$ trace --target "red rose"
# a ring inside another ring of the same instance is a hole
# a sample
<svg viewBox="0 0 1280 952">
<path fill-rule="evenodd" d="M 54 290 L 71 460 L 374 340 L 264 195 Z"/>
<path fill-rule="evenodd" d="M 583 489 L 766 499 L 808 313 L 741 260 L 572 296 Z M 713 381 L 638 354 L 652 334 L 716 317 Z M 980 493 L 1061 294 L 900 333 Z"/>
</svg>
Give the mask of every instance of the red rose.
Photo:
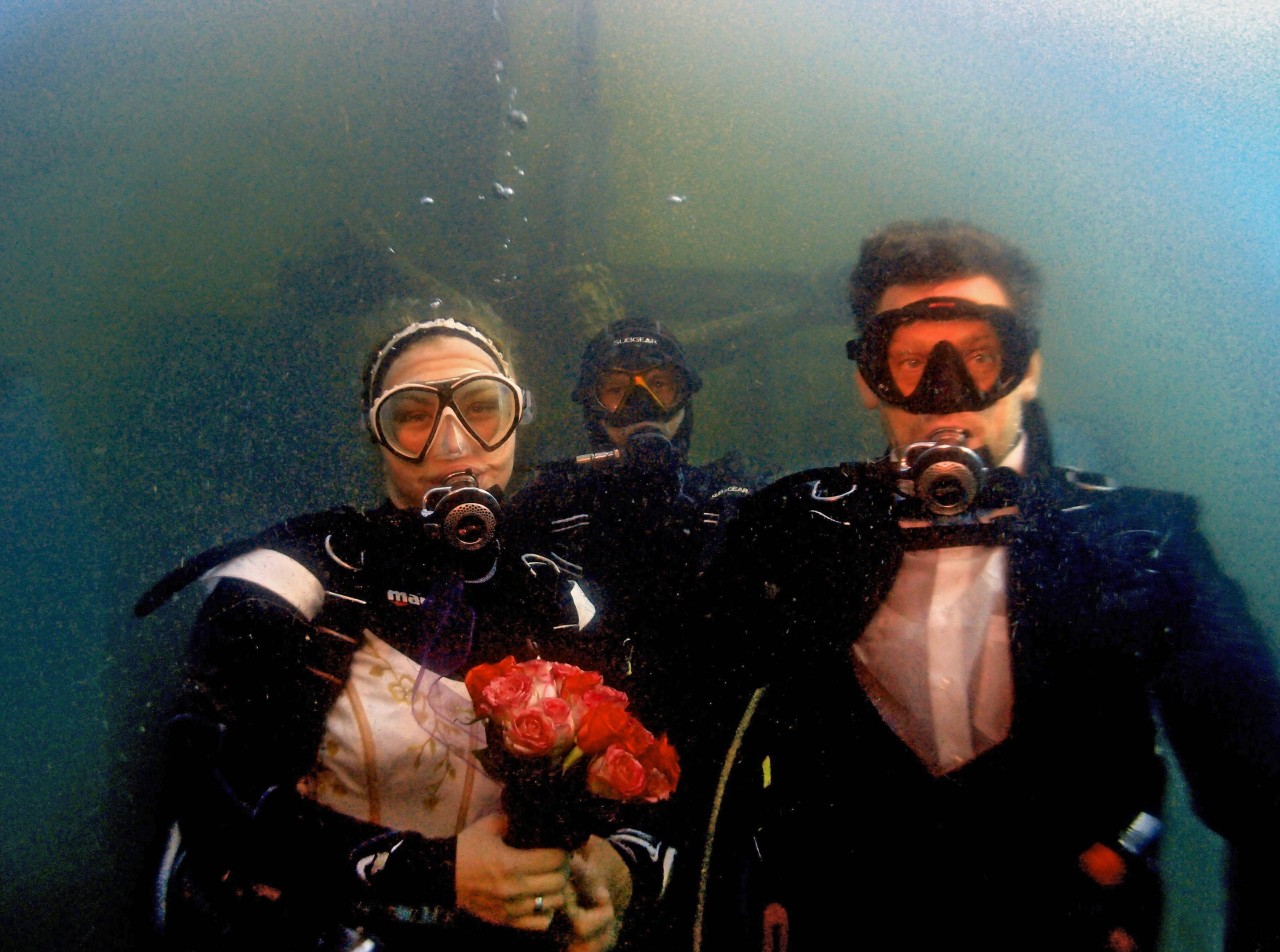
<svg viewBox="0 0 1280 952">
<path fill-rule="evenodd" d="M 654 735 L 649 731 L 636 719 L 632 718 L 630 723 L 619 740 L 631 754 L 638 757 L 650 748 L 655 742 Z"/>
<path fill-rule="evenodd" d="M 553 720 L 539 707 L 524 710 L 515 715 L 504 733 L 504 745 L 510 752 L 524 756 L 537 756 L 547 754 L 554 750 L 558 736 L 557 728 Z"/>
<path fill-rule="evenodd" d="M 640 798 L 645 793 L 646 770 L 636 757 L 619 745 L 613 745 L 592 760 L 588 770 L 588 788 L 595 794 L 612 799 L 626 800 Z"/>
<path fill-rule="evenodd" d="M 513 656 L 508 656 L 496 664 L 479 664 L 470 669 L 465 678 L 465 685 L 471 698 L 477 716 L 483 717 L 490 713 L 482 697 L 485 688 L 494 680 L 510 673 L 515 667 L 516 663 Z"/>
<path fill-rule="evenodd" d="M 559 695 L 571 701 L 581 698 L 586 692 L 602 683 L 602 677 L 599 673 L 584 671 L 571 665 L 557 665 L 555 672 L 559 686 Z"/>
<path fill-rule="evenodd" d="M 625 692 L 599 684 L 584 692 L 582 698 L 584 705 L 588 708 L 604 703 L 615 704 L 625 708 L 629 703 L 629 699 Z"/>
<path fill-rule="evenodd" d="M 641 798 L 648 802 L 653 803 L 668 799 L 674 791 L 675 787 L 669 776 L 657 770 L 648 770 L 646 776 L 645 787 Z"/>
<path fill-rule="evenodd" d="M 502 735 L 501 748 L 521 758 L 543 758 L 543 773 L 547 768 L 579 785 L 585 771 L 587 789 L 595 795 L 615 800 L 644 800 L 652 803 L 670 798 L 679 780 L 680 767 L 676 752 L 665 736 L 656 739 L 628 710 L 627 693 L 605 686 L 601 675 L 572 665 L 539 659 L 518 663 L 510 656 L 495 664 L 476 665 L 464 677 L 477 717 L 488 719 L 492 738 L 498 730 Z M 493 768 L 506 786 L 504 800 L 527 770 L 506 764 L 499 758 Z M 532 788 L 525 784 L 523 798 L 529 799 Z"/>
<path fill-rule="evenodd" d="M 676 750 L 663 735 L 638 757 L 647 772 L 644 799 L 651 802 L 667 799 L 675 789 L 681 774 Z"/>
<path fill-rule="evenodd" d="M 588 709 L 580 721 L 575 744 L 586 754 L 591 755 L 599 753 L 613 744 L 620 742 L 629 732 L 634 719 L 626 710 L 624 706 L 614 703 L 600 703 Z"/>
<path fill-rule="evenodd" d="M 580 721 L 590 709 L 600 704 L 610 704 L 625 708 L 629 705 L 629 699 L 624 692 L 606 686 L 602 683 L 598 683 L 589 687 L 579 695 L 570 696 L 569 699 L 574 708 L 575 718 Z"/>
</svg>

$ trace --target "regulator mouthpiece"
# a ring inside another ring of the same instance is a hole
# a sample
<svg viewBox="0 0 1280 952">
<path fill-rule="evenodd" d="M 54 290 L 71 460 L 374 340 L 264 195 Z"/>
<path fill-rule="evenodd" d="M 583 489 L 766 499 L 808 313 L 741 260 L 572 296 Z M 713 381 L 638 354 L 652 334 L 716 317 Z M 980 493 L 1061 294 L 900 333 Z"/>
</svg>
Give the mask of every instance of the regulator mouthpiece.
<svg viewBox="0 0 1280 952">
<path fill-rule="evenodd" d="M 926 440 L 908 445 L 903 452 L 897 470 L 898 489 L 901 495 L 918 498 L 929 512 L 941 516 L 954 516 L 965 512 L 974 502 L 987 480 L 989 468 L 983 454 L 967 446 L 968 432 L 959 428 L 941 428 L 931 433 Z"/>
<path fill-rule="evenodd" d="M 480 550 L 490 544 L 496 536 L 500 504 L 493 494 L 478 487 L 474 474 L 469 469 L 446 476 L 445 485 L 432 488 L 423 495 L 422 516 L 444 541 L 456 549 L 468 552 Z"/>
</svg>

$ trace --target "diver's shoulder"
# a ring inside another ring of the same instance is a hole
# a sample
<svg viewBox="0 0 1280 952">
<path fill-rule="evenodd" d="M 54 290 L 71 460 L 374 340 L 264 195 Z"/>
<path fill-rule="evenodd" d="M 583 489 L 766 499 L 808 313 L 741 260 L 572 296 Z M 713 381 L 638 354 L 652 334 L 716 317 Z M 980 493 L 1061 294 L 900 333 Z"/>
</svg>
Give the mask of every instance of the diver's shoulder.
<svg viewBox="0 0 1280 952">
<path fill-rule="evenodd" d="M 1152 524 L 1193 523 L 1197 520 L 1199 506 L 1196 498 L 1183 492 L 1124 484 L 1110 474 L 1071 467 L 1055 467 L 1051 472 L 1051 479 L 1063 510 L 1090 511 L 1098 517 L 1127 522 L 1139 522 Z"/>
<path fill-rule="evenodd" d="M 314 587 L 323 578 L 326 565 L 332 561 L 344 561 L 338 550 L 346 552 L 346 558 L 359 560 L 362 556 L 357 528 L 368 516 L 351 506 L 339 506 L 286 519 L 254 534 L 213 546 L 186 558 L 148 589 L 133 607 L 138 618 L 149 615 L 188 586 L 202 579 L 208 588 L 221 580 L 234 579 L 272 590 L 284 586 L 292 590 L 306 590 L 308 602 L 314 599 Z"/>
<path fill-rule="evenodd" d="M 535 465 L 525 481 L 509 496 L 504 505 L 512 509 L 521 509 L 556 500 L 564 494 L 586 488 L 597 480 L 597 471 L 589 465 L 581 463 L 575 458 L 543 460 Z"/>
<path fill-rule="evenodd" d="M 569 457 L 543 460 L 537 463 L 533 468 L 532 475 L 519 492 L 523 492 L 528 487 L 548 482 L 571 480 L 587 472 L 591 471 L 589 466 L 580 461 L 580 457 Z"/>
<path fill-rule="evenodd" d="M 758 461 L 746 457 L 737 450 L 733 450 L 706 463 L 685 466 L 686 482 L 695 483 L 704 488 L 704 495 L 717 495 L 727 490 L 739 495 L 754 492 L 774 481 L 777 474 L 761 465 Z"/>
<path fill-rule="evenodd" d="M 871 463 L 843 462 L 835 465 L 811 468 L 790 473 L 774 480 L 757 491 L 756 496 L 775 501 L 794 499 L 809 501 L 816 499 L 825 500 L 847 496 L 868 481 Z"/>
</svg>

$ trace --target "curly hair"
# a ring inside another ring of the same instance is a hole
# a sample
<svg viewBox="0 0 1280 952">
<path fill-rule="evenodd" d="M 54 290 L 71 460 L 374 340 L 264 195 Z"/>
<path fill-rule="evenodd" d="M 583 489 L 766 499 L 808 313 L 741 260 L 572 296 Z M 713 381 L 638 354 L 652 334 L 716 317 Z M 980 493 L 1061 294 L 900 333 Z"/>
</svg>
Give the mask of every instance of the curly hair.
<svg viewBox="0 0 1280 952">
<path fill-rule="evenodd" d="M 919 221 L 900 221 L 880 229 L 865 239 L 849 280 L 849 298 L 857 330 L 863 332 L 885 290 L 893 285 L 931 283 L 985 274 L 997 281 L 1008 295 L 1013 309 L 1032 325 L 1038 322 L 1041 300 L 1042 282 L 1038 268 L 1020 249 L 998 236 L 969 224 L 945 219 Z"/>
</svg>

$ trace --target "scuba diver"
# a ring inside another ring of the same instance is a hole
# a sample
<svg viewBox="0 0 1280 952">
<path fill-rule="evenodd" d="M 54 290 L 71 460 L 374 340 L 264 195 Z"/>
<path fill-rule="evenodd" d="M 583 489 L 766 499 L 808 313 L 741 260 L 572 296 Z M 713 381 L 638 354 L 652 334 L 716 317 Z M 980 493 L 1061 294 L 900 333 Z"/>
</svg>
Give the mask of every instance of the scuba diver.
<svg viewBox="0 0 1280 952">
<path fill-rule="evenodd" d="M 550 560 L 504 544 L 503 493 L 511 477 L 517 430 L 530 405 L 505 352 L 488 329 L 497 316 L 477 303 L 457 302 L 423 312 L 404 302 L 391 308 L 397 327 L 370 355 L 361 381 L 365 425 L 381 459 L 387 500 L 371 510 L 344 507 L 290 519 L 250 539 L 199 556 L 160 582 L 135 608 L 143 616 L 198 578 L 210 588 L 193 630 L 188 682 L 169 725 L 164 803 L 172 820 L 160 865 L 154 908 L 159 947 L 168 950 L 281 949 L 355 950 L 521 948 L 534 933 L 548 937 L 546 946 L 603 951 L 614 945 L 627 904 L 640 911 L 659 894 L 668 857 L 664 846 L 634 828 L 609 840 L 593 836 L 583 849 L 513 849 L 505 843 L 500 784 L 474 755 L 485 739 L 460 678 L 475 663 L 573 654 L 586 660 L 564 578 Z"/>
<path fill-rule="evenodd" d="M 894 224 L 866 239 L 849 285 L 858 336 L 848 347 L 863 405 L 878 414 L 890 448 L 882 459 L 799 472 L 759 491 L 744 503 L 707 583 L 712 601 L 693 617 L 709 669 L 727 689 L 711 710 L 731 709 L 719 746 L 723 768 L 705 797 L 706 859 L 697 890 L 693 948 L 820 949 L 836 934 L 871 949 L 965 948 L 1132 952 L 1157 948 L 1161 924 L 1160 846 L 1166 774 L 1163 746 L 1176 754 L 1198 815 L 1232 847 L 1228 949 L 1280 948 L 1270 869 L 1280 842 L 1280 680 L 1269 645 L 1196 526 L 1196 502 L 1177 493 L 1117 486 L 1106 477 L 1055 466 L 1040 401 L 1039 272 L 1016 247 L 971 225 L 942 221 Z"/>
<path fill-rule="evenodd" d="M 721 529 L 758 480 L 749 480 L 735 453 L 701 467 L 687 462 L 694 415 L 693 397 L 703 384 L 669 328 L 652 320 L 630 318 L 613 322 L 587 344 L 572 399 L 582 407 L 583 425 L 592 451 L 575 458 L 542 464 L 531 481 L 514 496 L 509 512 L 522 548 L 549 554 L 576 584 L 596 615 L 585 631 L 612 660 L 612 676 L 624 684 L 663 685 L 663 675 L 674 665 L 678 646 L 671 636 L 671 625 L 716 544 Z"/>
</svg>

